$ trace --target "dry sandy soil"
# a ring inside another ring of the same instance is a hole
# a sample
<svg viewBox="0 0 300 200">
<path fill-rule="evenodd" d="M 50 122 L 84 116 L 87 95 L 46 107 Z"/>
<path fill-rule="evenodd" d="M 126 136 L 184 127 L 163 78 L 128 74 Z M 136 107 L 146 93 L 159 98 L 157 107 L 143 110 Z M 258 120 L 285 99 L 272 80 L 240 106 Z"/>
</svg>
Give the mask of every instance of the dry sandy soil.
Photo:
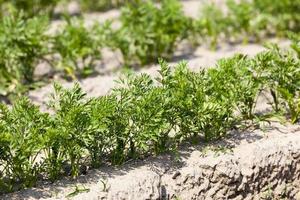
<svg viewBox="0 0 300 200">
<path fill-rule="evenodd" d="M 26 190 L 0 197 L 0 199 L 114 199 L 236 199 L 259 199 L 276 197 L 285 192 L 289 199 L 299 199 L 298 188 L 300 168 L 300 125 L 294 126 L 288 124 L 284 125 L 275 122 L 270 125 L 264 124 L 265 130 L 256 130 L 239 133 L 233 132 L 225 139 L 214 144 L 193 146 L 183 145 L 176 156 L 169 154 L 160 156 L 156 158 L 149 158 L 144 161 L 132 161 L 119 168 L 105 166 L 98 170 L 90 170 L 86 176 L 81 176 L 76 181 L 65 178 L 53 184 L 43 184 L 35 188 Z M 216 51 L 210 51 L 206 46 L 200 46 L 191 52 L 189 47 L 181 45 L 171 63 L 173 65 L 183 59 L 187 61 L 190 68 L 196 70 L 214 66 L 218 59 L 231 56 L 237 53 L 243 53 L 252 56 L 265 49 L 261 44 L 233 45 L 222 43 Z M 91 96 L 105 95 L 115 85 L 115 81 L 121 73 L 115 70 L 120 68 L 120 54 L 106 50 L 104 54 L 104 58 L 100 67 L 104 74 L 84 79 L 79 81 L 85 91 Z M 53 89 L 51 84 L 30 92 L 29 97 L 45 111 L 45 103 Z M 85 18 L 88 24 L 95 20 L 102 22 L 106 19 L 117 19 L 120 13 L 117 9 L 103 13 L 86 14 Z M 199 9 L 203 1 L 199 0 L 183 1 L 184 10 L 188 16 L 197 17 Z M 158 65 L 152 65 L 136 71 L 136 73 L 147 73 L 151 75 L 157 75 Z M 282 47 L 288 46 L 289 42 L 284 40 L 268 39 L 267 41 L 277 42 Z M 266 99 L 260 99 L 259 110 L 267 109 Z M 73 83 L 59 80 L 65 87 L 71 87 Z M 77 185 L 81 191 L 77 195 L 71 196 Z M 61 22 L 55 21 L 53 30 L 60 26 Z"/>
</svg>

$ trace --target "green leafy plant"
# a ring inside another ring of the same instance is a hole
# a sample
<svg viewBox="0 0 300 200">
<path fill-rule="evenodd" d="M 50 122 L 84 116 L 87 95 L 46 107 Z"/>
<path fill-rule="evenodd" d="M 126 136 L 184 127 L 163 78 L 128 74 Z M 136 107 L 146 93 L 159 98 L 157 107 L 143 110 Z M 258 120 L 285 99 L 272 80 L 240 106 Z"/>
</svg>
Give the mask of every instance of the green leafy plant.
<svg viewBox="0 0 300 200">
<path fill-rule="evenodd" d="M 209 70 L 209 76 L 211 79 L 211 86 L 213 91 L 218 91 L 218 94 L 223 95 L 217 98 L 224 98 L 232 102 L 238 110 L 244 119 L 253 119 L 254 115 L 253 112 L 256 104 L 256 100 L 261 89 L 261 83 L 258 78 L 253 72 L 253 63 L 251 59 L 241 54 L 237 54 L 236 56 L 218 61 L 218 68 Z"/>
<path fill-rule="evenodd" d="M 268 17 L 273 21 L 268 22 L 275 25 L 274 29 L 275 28 L 279 33 L 280 34 L 284 34 L 283 32 L 286 30 L 299 30 L 299 22 L 300 18 L 299 17 L 300 1 L 298 0 L 288 0 L 278 1 L 266 0 L 262 1 L 258 0 L 254 0 L 253 3 L 253 7 L 260 12 L 273 17 Z"/>
<path fill-rule="evenodd" d="M 300 36 L 299 34 L 295 34 L 290 32 L 289 34 L 289 38 L 290 38 L 292 42 L 291 47 L 296 53 L 298 57 L 299 60 L 300 58 Z"/>
<path fill-rule="evenodd" d="M 208 39 L 210 42 L 210 46 L 214 51 L 217 47 L 218 42 L 221 36 L 227 32 L 227 20 L 223 12 L 215 4 L 211 3 L 212 4 L 205 4 L 201 10 L 200 16 L 196 23 L 198 28 L 197 29 L 201 36 L 206 40 Z"/>
<path fill-rule="evenodd" d="M 224 11 L 212 2 L 203 6 L 201 10 L 201 14 L 194 26 L 190 26 L 189 29 L 194 29 L 193 31 L 197 33 L 194 37 L 200 37 L 200 39 L 209 40 L 212 49 L 215 50 L 219 41 L 226 36 L 226 38 L 238 40 L 242 38 L 244 43 L 247 43 L 249 39 L 254 39 L 258 42 L 262 37 L 272 35 L 285 36 L 287 30 L 295 32 L 295 31 L 299 30 L 299 1 L 287 0 L 278 2 L 274 2 L 270 0 L 263 1 L 257 0 L 251 1 L 241 0 L 243 1 L 229 0 L 226 3 L 226 7 Z"/>
<path fill-rule="evenodd" d="M 4 179 L 4 183 L 8 185 L 8 188 L 12 188 L 11 186 L 17 185 L 20 187 L 31 187 L 36 183 L 40 169 L 42 166 L 42 162 L 39 158 L 43 144 L 43 135 L 45 134 L 47 125 L 48 115 L 40 112 L 37 106 L 34 106 L 28 99 L 22 98 L 14 104 L 13 108 L 9 110 L 8 106 L 1 104 L 0 113 L 0 124 L 1 148 L 1 169 Z"/>
<path fill-rule="evenodd" d="M 114 8 L 119 7 L 123 5 L 132 1 L 133 0 L 80 0 L 80 4 L 82 9 L 84 10 L 91 11 L 103 11 Z"/>
<path fill-rule="evenodd" d="M 45 32 L 48 25 L 48 21 L 46 17 L 33 18 L 28 20 L 24 19 L 22 15 L 16 16 L 8 16 L 1 19 L 0 24 L 0 84 L 1 82 L 0 90 L 0 94 L 5 95 L 11 92 L 20 91 L 24 86 L 34 82 L 34 70 L 39 61 L 42 60 L 47 53 L 47 45 L 48 37 Z"/>
<path fill-rule="evenodd" d="M 56 149 L 53 153 L 57 152 L 61 152 L 70 163 L 71 167 L 70 173 L 73 178 L 79 175 L 80 163 L 82 156 L 83 158 L 84 148 L 86 144 L 86 139 L 90 133 L 94 129 L 90 129 L 91 119 L 89 111 L 89 101 L 84 100 L 85 93 L 81 89 L 77 83 L 71 90 L 63 89 L 60 85 L 54 84 L 55 92 L 52 96 L 52 101 L 50 101 L 49 106 L 55 111 L 54 122 L 54 127 L 51 128 L 51 131 L 54 131 L 54 138 L 52 138 L 54 146 L 50 146 L 53 150 Z"/>
<path fill-rule="evenodd" d="M 202 115 L 197 116 L 203 118 L 203 127 L 202 131 L 205 137 L 205 141 L 214 140 L 212 139 L 217 139 L 225 135 L 232 127 L 235 121 L 235 118 L 233 114 L 234 104 L 234 100 L 227 99 L 227 94 L 232 92 L 228 90 L 227 92 L 223 90 L 217 86 L 221 82 L 214 82 L 215 78 L 208 70 L 206 88 L 206 100 L 203 107 Z"/>
<path fill-rule="evenodd" d="M 101 53 L 100 51 L 102 46 L 101 41 L 98 40 L 96 35 L 93 30 L 96 26 L 90 29 L 85 27 L 82 20 L 74 19 L 67 18 L 67 25 L 59 32 L 54 36 L 53 52 L 60 54 L 60 58 L 58 61 L 58 68 L 63 69 L 67 75 L 75 79 L 76 76 L 86 76 L 94 72 L 95 72 L 96 61 L 101 59 Z"/>
<path fill-rule="evenodd" d="M 203 88 L 204 82 L 203 73 L 196 74 L 187 69 L 187 64 L 183 62 L 177 65 L 177 66 L 174 72 L 167 64 L 167 63 L 161 60 L 160 62 L 161 68 L 160 72 L 161 78 L 159 78 L 159 82 L 161 83 L 164 90 L 165 96 L 164 98 L 167 103 L 168 109 L 169 110 L 166 116 L 172 129 L 175 129 L 176 134 L 174 138 L 176 142 L 180 143 L 182 139 L 186 139 L 194 135 L 198 135 L 200 133 L 200 129 L 199 125 L 201 122 L 201 118 L 198 118 L 199 111 L 201 110 L 205 97 L 203 93 Z M 162 138 L 158 141 L 164 141 Z"/>
<path fill-rule="evenodd" d="M 270 45 L 268 51 L 261 53 L 256 57 L 256 70 L 261 74 L 260 78 L 268 87 L 273 98 L 273 103 L 275 111 L 279 111 L 282 104 L 281 99 L 282 99 L 286 102 L 293 117 L 293 122 L 295 122 L 296 115 L 297 111 L 296 112 L 298 101 L 293 102 L 298 98 L 298 96 L 300 85 L 299 60 L 295 58 L 291 52 L 281 50 L 277 45 Z"/>
<path fill-rule="evenodd" d="M 180 3 L 176 0 L 162 0 L 160 9 L 150 1 L 143 2 L 143 1 L 138 0 L 133 3 L 129 4 L 124 8 L 122 10 L 122 14 L 120 18 L 122 25 L 116 34 L 116 47 L 120 49 L 123 55 L 126 64 L 128 65 L 138 63 L 144 65 L 150 63 L 155 62 L 158 57 L 170 58 L 177 45 L 177 42 L 186 36 L 186 27 L 188 20 L 184 15 Z"/>
<path fill-rule="evenodd" d="M 208 86 L 210 84 L 207 78 L 207 74 L 204 72 L 195 73 L 188 70 L 186 63 L 182 63 L 178 65 L 173 73 L 171 72 L 166 63 L 162 62 L 161 65 L 162 69 L 161 71 L 162 77 L 161 81 L 167 95 L 166 99 L 169 98 L 169 107 L 171 113 L 169 118 L 170 122 L 177 133 L 175 141 L 180 143 L 183 139 L 190 138 L 196 136 L 203 135 L 206 140 L 210 140 L 215 139 L 225 134 L 230 127 L 232 120 L 231 104 L 218 98 L 210 93 Z"/>
<path fill-rule="evenodd" d="M 78 194 L 85 193 L 89 192 L 90 190 L 89 188 L 81 187 L 77 185 L 76 184 L 74 191 L 70 193 L 65 197 L 70 198 L 77 196 Z"/>
<path fill-rule="evenodd" d="M 237 34 L 235 35 L 242 36 L 244 39 L 243 43 L 247 43 L 248 38 L 251 33 L 250 34 L 251 28 L 251 20 L 254 16 L 253 15 L 253 8 L 251 3 L 245 0 L 243 0 L 238 3 L 234 0 L 227 0 L 226 4 L 229 10 L 228 17 L 229 22 L 233 30 L 231 31 Z"/>
<path fill-rule="evenodd" d="M 91 163 L 92 167 L 98 167 L 101 165 L 102 159 L 105 155 L 109 154 L 108 150 L 113 144 L 114 139 L 114 135 L 111 134 L 110 129 L 111 131 L 111 126 L 114 122 L 113 121 L 117 107 L 117 102 L 115 98 L 110 96 L 104 96 L 91 100 L 90 105 L 90 113 L 91 119 L 90 132 L 85 142 L 85 147 L 88 151 L 91 158 Z"/>
<path fill-rule="evenodd" d="M 164 133 L 168 126 L 167 122 L 164 118 L 164 108 L 165 104 L 163 101 L 163 94 L 161 89 L 155 86 L 152 79 L 148 75 L 144 74 L 137 77 L 129 76 L 128 78 L 119 80 L 120 87 L 114 90 L 114 94 L 118 96 L 117 111 L 121 113 L 116 115 L 117 121 L 115 118 L 112 128 L 115 135 L 117 146 L 113 152 L 113 162 L 118 163 L 124 161 L 124 157 L 135 158 L 141 156 L 150 151 L 152 151 L 151 146 L 159 141 L 160 135 L 162 132 Z M 159 152 L 159 149 L 155 150 Z"/>
<path fill-rule="evenodd" d="M 13 13 L 24 12 L 25 16 L 28 18 L 39 15 L 44 14 L 51 16 L 53 12 L 55 7 L 59 1 L 60 0 L 29 0 L 31 1 L 23 0 L 3 0 L 3 2 L 0 2 L 1 3 L 0 7 L 3 6 L 3 5 L 7 7 L 7 4 L 9 4 L 9 6 L 12 10 L 11 12 Z"/>
<path fill-rule="evenodd" d="M 283 99 L 285 100 L 289 109 L 289 110 L 291 117 L 291 121 L 292 123 L 296 123 L 300 118 L 300 97 L 299 90 L 293 94 L 287 89 L 282 88 L 278 88 L 278 91 Z"/>
</svg>

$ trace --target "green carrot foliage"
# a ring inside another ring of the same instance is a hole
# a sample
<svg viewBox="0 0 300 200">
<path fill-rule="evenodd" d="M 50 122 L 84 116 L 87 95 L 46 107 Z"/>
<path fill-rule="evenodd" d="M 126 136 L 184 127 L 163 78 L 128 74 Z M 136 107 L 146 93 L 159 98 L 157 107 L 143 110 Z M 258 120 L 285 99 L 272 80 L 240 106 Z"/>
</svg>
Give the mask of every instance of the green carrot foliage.
<svg viewBox="0 0 300 200">
<path fill-rule="evenodd" d="M 23 18 L 22 14 L 15 16 L 9 16 L 5 17 L 0 20 L 0 85 L 0 94 L 5 95 L 16 90 L 22 90 L 22 85 L 31 84 L 34 80 L 34 71 L 37 64 L 47 53 L 47 45 L 48 37 L 45 33 L 48 25 L 48 19 L 44 17 L 34 18 L 27 20 Z"/>
</svg>

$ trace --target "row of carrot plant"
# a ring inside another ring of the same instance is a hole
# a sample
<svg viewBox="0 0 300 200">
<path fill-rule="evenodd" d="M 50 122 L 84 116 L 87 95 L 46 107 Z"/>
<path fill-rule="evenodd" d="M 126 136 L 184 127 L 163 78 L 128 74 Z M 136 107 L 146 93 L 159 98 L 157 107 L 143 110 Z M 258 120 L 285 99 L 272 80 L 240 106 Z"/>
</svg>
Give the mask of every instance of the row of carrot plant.
<svg viewBox="0 0 300 200">
<path fill-rule="evenodd" d="M 258 39 L 271 34 L 284 34 L 286 30 L 297 32 L 300 24 L 299 9 L 300 4 L 299 0 L 272 1 L 268 0 L 263 1 L 257 0 L 236 2 L 232 0 L 227 0 L 227 12 L 221 10 L 217 5 L 211 4 L 204 6 L 201 11 L 199 19 L 193 19 L 184 15 L 181 3 L 177 0 L 162 0 L 159 7 L 152 1 L 133 0 L 124 7 L 120 18 L 121 27 L 113 30 L 110 20 L 101 25 L 96 23 L 91 27 L 84 26 L 83 20 L 66 17 L 66 25 L 54 34 L 49 34 L 49 17 L 35 14 L 47 11 L 48 5 L 53 8 L 57 0 L 49 1 L 39 0 L 34 6 L 31 1 L 10 1 L 14 8 L 9 15 L 2 16 L 0 22 L 0 95 L 5 96 L 12 93 L 21 93 L 31 88 L 36 80 L 33 73 L 39 63 L 48 62 L 55 71 L 61 72 L 67 76 L 74 78 L 88 75 L 95 72 L 95 68 L 101 57 L 101 50 L 105 47 L 121 51 L 124 59 L 124 65 L 144 65 L 156 61 L 157 57 L 167 59 L 171 58 L 179 42 L 187 38 L 194 43 L 209 41 L 214 49 L 221 38 L 228 38 L 233 41 L 242 40 L 246 41 L 252 38 Z M 2 6 L 7 4 L 2 2 Z"/>
<path fill-rule="evenodd" d="M 48 103 L 50 113 L 43 112 L 26 98 L 22 98 L 14 103 L 11 107 L 5 104 L 0 104 L 0 194 L 18 189 L 34 186 L 39 180 L 58 180 L 63 174 L 75 177 L 85 172 L 85 166 L 98 167 L 104 162 L 119 165 L 130 159 L 135 159 L 170 151 L 175 150 L 184 142 L 193 141 L 210 141 L 220 138 L 233 129 L 239 128 L 245 121 L 255 121 L 273 113 L 282 114 L 292 123 L 298 123 L 300 116 L 300 78 L 299 41 L 295 35 L 296 42 L 292 44 L 293 49 L 283 50 L 274 45 L 270 45 L 268 50 L 258 54 L 252 58 L 240 54 L 218 61 L 216 67 L 196 72 L 189 70 L 185 62 L 181 62 L 174 69 L 160 59 L 159 77 L 153 78 L 146 74 L 137 75 L 129 74 L 119 79 L 118 84 L 108 95 L 95 98 L 88 98 L 77 83 L 70 89 L 66 89 L 57 84 L 53 85 L 55 90 Z M 273 109 L 259 114 L 256 109 L 257 98 L 263 93 L 267 93 L 273 98 L 269 102 Z"/>
<path fill-rule="evenodd" d="M 63 10 L 62 8 L 66 7 L 70 2 L 76 3 L 83 12 L 88 11 L 88 12 L 99 11 L 103 11 L 122 6 L 132 1 L 133 0 L 0 0 L 0 12 L 1 10 L 0 16 L 3 15 L 11 13 L 9 12 L 20 11 L 20 10 L 25 11 L 26 17 L 32 17 L 41 14 L 45 14 L 53 18 L 55 14 L 55 8 L 59 7 Z"/>
</svg>

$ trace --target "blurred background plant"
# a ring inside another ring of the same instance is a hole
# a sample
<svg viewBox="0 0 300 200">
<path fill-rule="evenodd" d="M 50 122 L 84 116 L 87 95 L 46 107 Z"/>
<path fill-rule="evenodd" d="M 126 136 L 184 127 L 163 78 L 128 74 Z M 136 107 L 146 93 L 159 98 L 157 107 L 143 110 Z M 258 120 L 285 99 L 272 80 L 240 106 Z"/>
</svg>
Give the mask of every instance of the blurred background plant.
<svg viewBox="0 0 300 200">
<path fill-rule="evenodd" d="M 227 0 L 224 8 L 210 2 L 202 7 L 199 17 L 195 19 L 185 16 L 181 2 L 177 0 L 144 1 L 140 0 L 123 0 L 109 1 L 105 0 L 89 1 L 81 0 L 77 2 L 82 8 L 83 13 L 87 11 L 97 11 L 114 7 L 121 7 L 120 26 L 116 27 L 112 26 L 113 22 L 108 20 L 102 24 L 96 23 L 92 26 L 85 25 L 84 16 L 77 18 L 70 16 L 68 12 L 61 13 L 60 20 L 67 23 L 54 33 L 49 34 L 54 17 L 55 8 L 62 7 L 72 2 L 68 0 L 53 0 L 49 1 L 39 0 L 26 1 L 24 0 L 16 1 L 0 0 L 0 7 L 0 24 L 0 67 L 0 95 L 5 96 L 13 93 L 21 95 L 36 84 L 34 74 L 36 66 L 43 62 L 50 64 L 52 73 L 58 72 L 59 76 L 68 79 L 75 79 L 82 78 L 98 73 L 97 68 L 102 58 L 102 49 L 107 48 L 121 52 L 123 59 L 122 65 L 132 67 L 140 67 L 157 62 L 157 58 L 161 57 L 168 60 L 172 59 L 180 43 L 187 41 L 196 44 L 207 44 L 215 51 L 221 42 L 244 42 L 261 41 L 263 38 L 274 35 L 281 37 L 299 31 L 300 17 L 299 10 L 300 4 L 299 0 L 272 1 L 268 0 L 264 1 L 244 1 Z M 297 45 L 293 45 L 294 50 L 299 52 Z M 290 38 L 295 42 L 297 37 Z"/>
<path fill-rule="evenodd" d="M 26 20 L 22 13 L 15 16 L 5 16 L 0 21 L 0 84 L 0 95 L 7 95 L 13 92 L 15 93 L 22 92 L 24 86 L 29 87 L 34 81 L 34 71 L 37 65 L 48 53 L 48 47 L 49 37 L 46 33 L 48 25 L 48 17 L 36 17 Z"/>
<path fill-rule="evenodd" d="M 101 25 L 96 25 L 92 28 L 86 28 L 82 19 L 75 19 L 67 18 L 66 21 L 67 23 L 62 30 L 60 30 L 55 34 L 54 38 L 53 47 L 52 51 L 60 56 L 60 58 L 56 60 L 59 61 L 53 65 L 59 69 L 63 69 L 64 73 L 68 76 L 74 79 L 79 76 L 87 76 L 93 73 L 95 69 L 96 61 L 99 61 L 101 58 L 101 53 L 102 41 L 98 40 L 96 35 L 94 31 L 97 26 L 98 29 Z"/>
<path fill-rule="evenodd" d="M 122 9 L 122 13 L 120 18 L 122 25 L 120 29 L 116 33 L 116 47 L 120 49 L 124 57 L 125 65 L 131 65 L 136 63 L 143 65 L 156 62 L 158 57 L 162 57 L 166 59 L 170 58 L 175 50 L 179 41 L 186 37 L 186 33 L 188 24 L 188 19 L 183 13 L 181 4 L 176 0 L 162 0 L 160 7 L 159 7 L 150 1 L 143 2 L 142 0 L 137 0 L 133 3 L 129 4 Z"/>
</svg>

